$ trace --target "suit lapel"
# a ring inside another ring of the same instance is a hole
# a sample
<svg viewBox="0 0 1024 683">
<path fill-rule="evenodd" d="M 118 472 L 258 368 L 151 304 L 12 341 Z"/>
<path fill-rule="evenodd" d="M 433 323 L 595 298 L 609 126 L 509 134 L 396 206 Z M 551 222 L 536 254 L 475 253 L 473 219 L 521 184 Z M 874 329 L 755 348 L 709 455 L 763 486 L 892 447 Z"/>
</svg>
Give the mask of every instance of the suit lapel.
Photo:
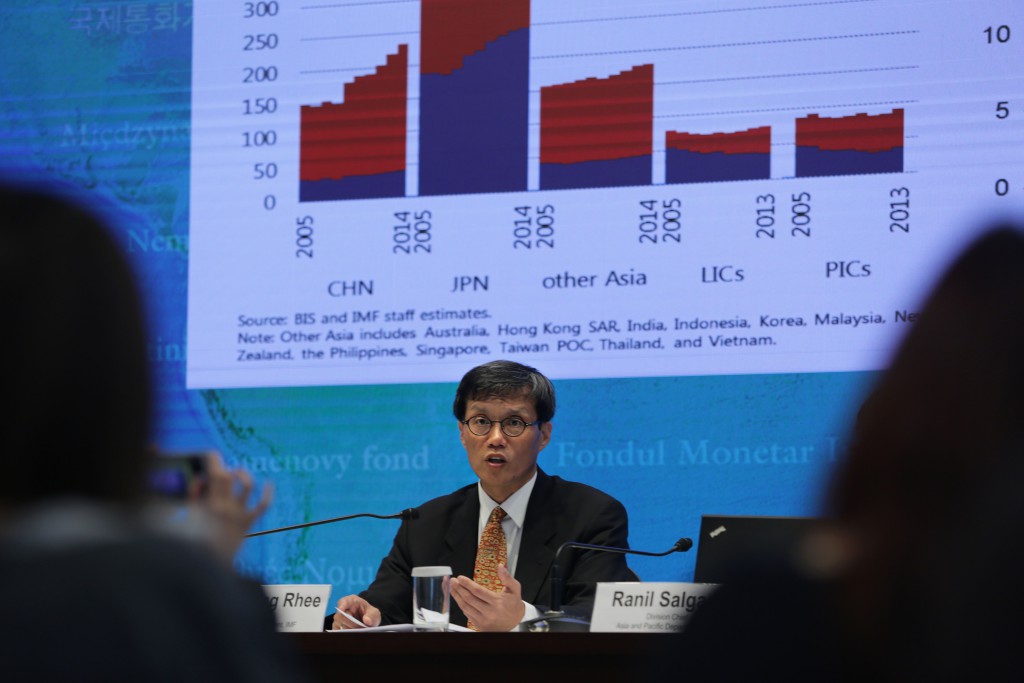
<svg viewBox="0 0 1024 683">
<path fill-rule="evenodd" d="M 440 559 L 441 563 L 450 566 L 454 576 L 466 576 L 472 579 L 475 563 L 479 517 L 479 498 L 476 486 L 466 487 L 466 496 L 447 521 L 449 525 L 444 536 L 445 552 Z M 456 600 L 452 599 L 450 605 L 450 618 L 452 623 L 465 626 L 466 618 Z"/>
<path fill-rule="evenodd" d="M 447 561 L 451 566 L 454 576 L 464 575 L 472 579 L 475 562 L 479 517 L 479 499 L 477 487 L 468 487 L 466 498 L 451 516 L 450 525 L 445 534 L 445 543 L 447 547 Z"/>
<path fill-rule="evenodd" d="M 516 577 L 522 586 L 522 598 L 530 604 L 548 604 L 550 596 L 543 594 L 542 589 L 549 588 L 548 582 L 550 570 L 557 548 L 552 546 L 557 532 L 557 520 L 550 514 L 554 485 L 550 477 L 538 469 L 537 479 L 528 504 L 525 518 L 516 571 Z"/>
</svg>

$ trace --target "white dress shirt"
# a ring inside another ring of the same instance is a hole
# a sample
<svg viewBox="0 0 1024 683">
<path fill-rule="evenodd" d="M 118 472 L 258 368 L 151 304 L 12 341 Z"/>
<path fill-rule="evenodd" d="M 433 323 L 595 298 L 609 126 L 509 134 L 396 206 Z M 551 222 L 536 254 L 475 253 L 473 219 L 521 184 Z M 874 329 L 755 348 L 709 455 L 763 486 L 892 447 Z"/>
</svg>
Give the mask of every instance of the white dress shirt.
<svg viewBox="0 0 1024 683">
<path fill-rule="evenodd" d="M 506 537 L 507 549 L 507 568 L 514 578 L 518 561 L 523 525 L 529 500 L 536 482 L 537 475 L 536 471 L 530 480 L 499 505 L 507 513 L 502 522 L 502 529 Z M 478 544 L 492 512 L 499 504 L 489 497 L 478 482 L 478 492 L 480 504 L 480 514 L 478 522 Z M 522 622 L 542 616 L 540 611 L 533 605 L 523 601 L 525 610 Z"/>
</svg>

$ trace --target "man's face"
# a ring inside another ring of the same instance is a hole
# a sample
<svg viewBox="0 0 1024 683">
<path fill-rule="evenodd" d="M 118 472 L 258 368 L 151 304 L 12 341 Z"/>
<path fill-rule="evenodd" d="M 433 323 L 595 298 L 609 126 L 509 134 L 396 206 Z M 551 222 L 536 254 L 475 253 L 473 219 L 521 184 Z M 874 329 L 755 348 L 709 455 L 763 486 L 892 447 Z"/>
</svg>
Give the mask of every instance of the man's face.
<svg viewBox="0 0 1024 683">
<path fill-rule="evenodd" d="M 537 420 L 536 409 L 532 400 L 524 396 L 519 398 L 502 399 L 498 398 L 480 401 L 468 401 L 463 419 L 483 416 L 493 421 L 490 431 L 484 437 L 473 434 L 465 424 L 459 423 L 460 439 L 467 453 L 471 467 L 479 478 L 485 492 L 495 501 L 501 503 L 526 483 L 533 476 L 539 452 L 549 443 L 552 426 L 550 422 L 529 426 L 520 436 L 510 437 L 504 434 L 498 421 L 511 417 L 518 417 L 530 424 Z"/>
</svg>

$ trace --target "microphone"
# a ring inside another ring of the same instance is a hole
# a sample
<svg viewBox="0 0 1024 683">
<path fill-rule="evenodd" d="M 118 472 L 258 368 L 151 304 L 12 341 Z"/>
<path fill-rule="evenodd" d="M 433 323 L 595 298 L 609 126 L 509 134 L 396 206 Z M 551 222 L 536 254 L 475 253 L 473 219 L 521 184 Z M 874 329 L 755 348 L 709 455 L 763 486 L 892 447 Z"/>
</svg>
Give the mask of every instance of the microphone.
<svg viewBox="0 0 1024 683">
<path fill-rule="evenodd" d="M 691 549 L 693 545 L 692 539 L 683 537 L 679 539 L 671 548 L 663 552 L 652 552 L 608 546 L 589 544 L 568 540 L 557 549 L 551 569 L 551 604 L 542 617 L 524 623 L 526 630 L 549 631 L 582 631 L 589 630 L 589 623 L 582 619 L 568 615 L 561 611 L 562 591 L 562 579 L 559 560 L 563 552 L 570 548 L 574 548 L 624 554 L 632 554 L 653 557 L 661 557 L 677 552 L 685 552 Z"/>
<path fill-rule="evenodd" d="M 400 519 L 403 521 L 419 519 L 419 513 L 417 509 L 413 508 L 408 508 L 398 513 L 387 515 L 381 515 L 370 513 L 360 513 L 288 526 L 246 534 L 243 538 L 249 538 L 286 531 L 304 528 L 363 517 L 367 517 L 384 520 L 393 519 Z"/>
<path fill-rule="evenodd" d="M 555 613 L 561 613 L 562 587 L 562 579 L 559 564 L 559 559 L 564 550 L 571 548 L 585 549 L 624 554 L 633 554 L 654 557 L 665 556 L 677 552 L 684 552 L 692 549 L 693 541 L 689 538 L 681 538 L 669 550 L 659 553 L 607 546 L 587 544 L 574 541 L 569 541 L 562 544 L 556 553 L 551 572 L 551 604 L 548 612 Z"/>
</svg>

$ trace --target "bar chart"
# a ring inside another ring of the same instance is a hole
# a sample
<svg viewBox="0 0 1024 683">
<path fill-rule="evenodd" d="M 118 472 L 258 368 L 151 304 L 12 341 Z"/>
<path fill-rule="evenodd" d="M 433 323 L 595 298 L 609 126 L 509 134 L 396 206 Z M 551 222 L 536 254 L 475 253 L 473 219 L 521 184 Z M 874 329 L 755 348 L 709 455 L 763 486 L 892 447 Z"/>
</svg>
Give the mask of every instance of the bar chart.
<svg viewBox="0 0 1024 683">
<path fill-rule="evenodd" d="M 771 127 L 764 126 L 741 131 L 700 134 L 672 131 L 666 132 L 666 183 L 693 183 L 738 180 L 768 179 L 770 175 Z"/>
<path fill-rule="evenodd" d="M 403 196 L 405 187 L 406 127 L 406 105 L 408 45 L 400 45 L 396 53 L 388 56 L 387 61 L 372 74 L 359 77 L 344 87 L 344 102 L 301 107 L 300 138 L 300 200 L 306 201 Z"/>
<path fill-rule="evenodd" d="M 530 0 L 511 0 L 501 3 L 460 0 L 456 2 L 427 2 L 422 5 L 420 145 L 420 192 L 427 195 L 524 190 L 526 186 L 526 136 L 528 101 Z"/>
<path fill-rule="evenodd" d="M 541 133 L 540 184 L 542 189 L 589 188 L 651 184 L 653 117 L 653 65 L 642 65 L 606 78 L 591 78 L 571 83 L 549 86 L 541 90 Z"/>
<path fill-rule="evenodd" d="M 896 109 L 889 113 L 872 116 L 862 113 L 847 117 L 825 118 L 812 114 L 797 120 L 796 127 L 797 161 L 796 172 L 798 177 L 845 175 L 865 173 L 891 173 L 903 171 L 904 109 Z"/>
<path fill-rule="evenodd" d="M 662 155 L 654 156 L 656 79 L 654 63 L 636 65 L 615 73 L 539 87 L 539 111 L 530 116 L 530 0 L 503 3 L 423 0 L 421 13 L 419 66 L 410 76 L 419 79 L 418 124 L 400 132 L 409 102 L 408 44 L 401 44 L 373 74 L 358 76 L 344 84 L 344 101 L 302 106 L 301 201 L 406 196 L 400 160 L 405 151 L 398 138 L 416 137 L 419 195 L 436 195 L 523 191 L 528 189 L 528 164 L 536 162 L 539 189 L 574 189 L 650 185 L 656 176 L 671 184 L 766 179 L 771 177 L 772 127 L 763 125 L 735 131 L 666 130 Z M 795 131 L 796 167 L 793 174 L 798 177 L 903 172 L 904 107 L 834 116 L 810 111 L 787 122 Z M 540 130 L 540 157 L 530 160 L 528 145 L 530 124 Z M 355 149 L 374 156 L 360 170 L 347 169 Z M 335 191 L 313 190 L 312 177 L 317 187 L 349 187 Z M 393 124 L 386 134 L 380 128 L 387 123 Z"/>
<path fill-rule="evenodd" d="M 536 364 L 555 376 L 580 378 L 870 370 L 880 368 L 913 317 L 931 272 L 987 217 L 1024 199 L 1024 119 L 1015 108 L 1024 98 L 1024 44 L 1012 31 L 1024 18 L 1024 5 L 1006 0 L 604 0 L 587 4 L 554 0 L 343 0 L 294 6 L 267 0 L 248 18 L 197 7 L 193 78 L 189 384 L 195 387 L 447 381 L 471 364 L 501 356 Z"/>
</svg>

